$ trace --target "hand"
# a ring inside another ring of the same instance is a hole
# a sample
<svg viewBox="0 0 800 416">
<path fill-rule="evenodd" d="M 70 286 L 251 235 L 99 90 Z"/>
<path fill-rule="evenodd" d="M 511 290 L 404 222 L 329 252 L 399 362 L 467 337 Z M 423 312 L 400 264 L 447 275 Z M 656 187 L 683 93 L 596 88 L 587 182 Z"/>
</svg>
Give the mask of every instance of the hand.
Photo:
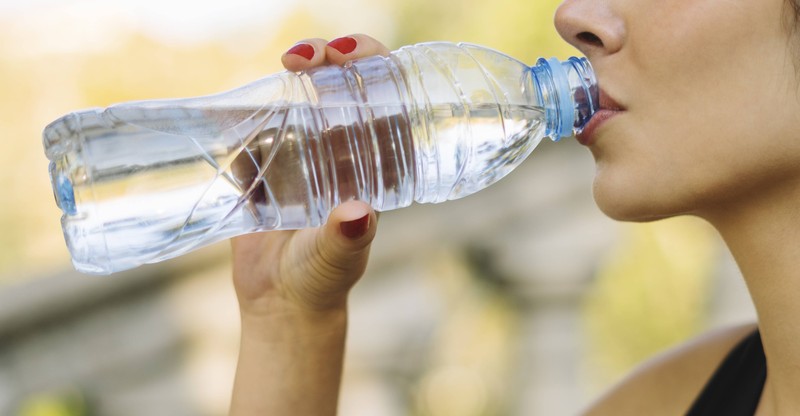
<svg viewBox="0 0 800 416">
<path fill-rule="evenodd" d="M 263 317 L 273 313 L 297 312 L 304 313 L 325 312 L 334 309 L 343 309 L 346 305 L 346 298 L 350 289 L 362 275 L 367 263 L 370 245 L 377 228 L 377 216 L 370 206 L 361 201 L 350 201 L 339 206 L 331 213 L 325 225 L 319 228 L 294 231 L 276 231 L 239 236 L 232 240 L 234 284 L 242 313 L 246 316 Z"/>
<path fill-rule="evenodd" d="M 349 290 L 362 275 L 366 266 L 370 244 L 376 232 L 377 216 L 367 204 L 353 201 L 336 208 L 322 228 L 297 231 L 277 231 L 241 236 L 232 240 L 234 284 L 243 315 L 263 315 L 275 312 L 275 308 L 287 308 L 304 312 L 322 311 L 344 307 Z M 281 57 L 284 66 L 291 71 L 301 71 L 320 65 L 341 65 L 350 60 L 377 54 L 388 55 L 389 51 L 386 46 L 366 35 L 352 35 L 337 39 L 329 43 L 322 39 L 308 39 L 299 42 Z"/>
</svg>

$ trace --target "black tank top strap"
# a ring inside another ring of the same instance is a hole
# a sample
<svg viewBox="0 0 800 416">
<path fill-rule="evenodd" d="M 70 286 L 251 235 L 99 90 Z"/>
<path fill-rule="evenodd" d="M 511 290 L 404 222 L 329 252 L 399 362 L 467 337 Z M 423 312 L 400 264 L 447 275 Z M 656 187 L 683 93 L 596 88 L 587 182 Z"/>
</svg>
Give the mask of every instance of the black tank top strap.
<svg viewBox="0 0 800 416">
<path fill-rule="evenodd" d="M 706 416 L 715 415 L 738 416 L 752 416 L 757 409 L 766 379 L 767 372 L 766 361 L 759 331 L 757 330 L 739 342 L 736 346 L 726 357 L 705 386 L 687 413 L 688 416 Z"/>
</svg>

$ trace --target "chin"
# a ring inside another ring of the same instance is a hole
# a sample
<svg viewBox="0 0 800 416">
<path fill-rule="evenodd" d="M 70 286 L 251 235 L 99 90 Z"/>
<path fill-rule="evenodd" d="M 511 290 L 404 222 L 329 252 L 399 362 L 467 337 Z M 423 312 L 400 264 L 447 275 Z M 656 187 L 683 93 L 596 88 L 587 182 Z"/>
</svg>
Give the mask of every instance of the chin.
<svg viewBox="0 0 800 416">
<path fill-rule="evenodd" d="M 603 213 L 612 219 L 629 222 L 650 222 L 686 214 L 686 210 L 682 209 L 674 203 L 676 199 L 671 199 L 664 195 L 654 195 L 652 186 L 647 189 L 643 189 L 632 186 L 610 186 L 599 181 L 595 178 L 593 194 L 596 204 Z M 672 203 L 665 203 L 664 199 L 670 199 Z"/>
</svg>

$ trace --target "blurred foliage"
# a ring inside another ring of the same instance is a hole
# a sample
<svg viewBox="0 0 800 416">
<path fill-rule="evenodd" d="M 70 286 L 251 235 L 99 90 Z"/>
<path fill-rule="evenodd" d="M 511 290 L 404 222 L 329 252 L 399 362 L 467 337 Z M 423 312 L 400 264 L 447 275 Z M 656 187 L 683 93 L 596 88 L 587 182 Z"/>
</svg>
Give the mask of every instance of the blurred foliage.
<svg viewBox="0 0 800 416">
<path fill-rule="evenodd" d="M 43 393 L 31 395 L 23 400 L 17 410 L 17 416 L 87 416 L 90 414 L 84 398 L 80 391 L 73 390 L 56 393 Z"/>
<path fill-rule="evenodd" d="M 423 0 L 405 0 L 403 1 L 389 1 L 387 5 L 400 23 L 397 28 L 397 39 L 400 44 L 406 44 L 434 40 L 461 41 L 480 44 L 498 49 L 526 62 L 533 63 L 536 58 L 543 56 L 558 56 L 563 58 L 576 51 L 561 39 L 555 30 L 552 22 L 555 10 L 560 1 L 550 0 L 498 0 L 489 2 L 480 0 L 438 0 L 434 2 Z"/>
<path fill-rule="evenodd" d="M 606 263 L 598 273 L 596 283 L 587 298 L 585 314 L 590 344 L 590 359 L 595 369 L 595 381 L 602 386 L 606 386 L 636 365 L 660 350 L 685 340 L 704 328 L 711 278 L 715 261 L 716 236 L 711 227 L 697 218 L 677 218 L 655 223 L 626 225 L 622 239 L 608 257 Z"/>
</svg>

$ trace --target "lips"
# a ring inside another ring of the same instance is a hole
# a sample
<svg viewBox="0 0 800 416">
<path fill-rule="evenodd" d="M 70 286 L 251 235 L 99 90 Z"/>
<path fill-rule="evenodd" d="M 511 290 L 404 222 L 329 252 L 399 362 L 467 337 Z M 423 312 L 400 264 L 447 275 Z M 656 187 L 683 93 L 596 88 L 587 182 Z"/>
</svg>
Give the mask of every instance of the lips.
<svg viewBox="0 0 800 416">
<path fill-rule="evenodd" d="M 584 127 L 581 133 L 576 135 L 576 139 L 582 144 L 586 146 L 591 146 L 596 140 L 595 134 L 598 129 L 610 119 L 626 110 L 600 88 L 599 95 L 599 109 Z"/>
</svg>

